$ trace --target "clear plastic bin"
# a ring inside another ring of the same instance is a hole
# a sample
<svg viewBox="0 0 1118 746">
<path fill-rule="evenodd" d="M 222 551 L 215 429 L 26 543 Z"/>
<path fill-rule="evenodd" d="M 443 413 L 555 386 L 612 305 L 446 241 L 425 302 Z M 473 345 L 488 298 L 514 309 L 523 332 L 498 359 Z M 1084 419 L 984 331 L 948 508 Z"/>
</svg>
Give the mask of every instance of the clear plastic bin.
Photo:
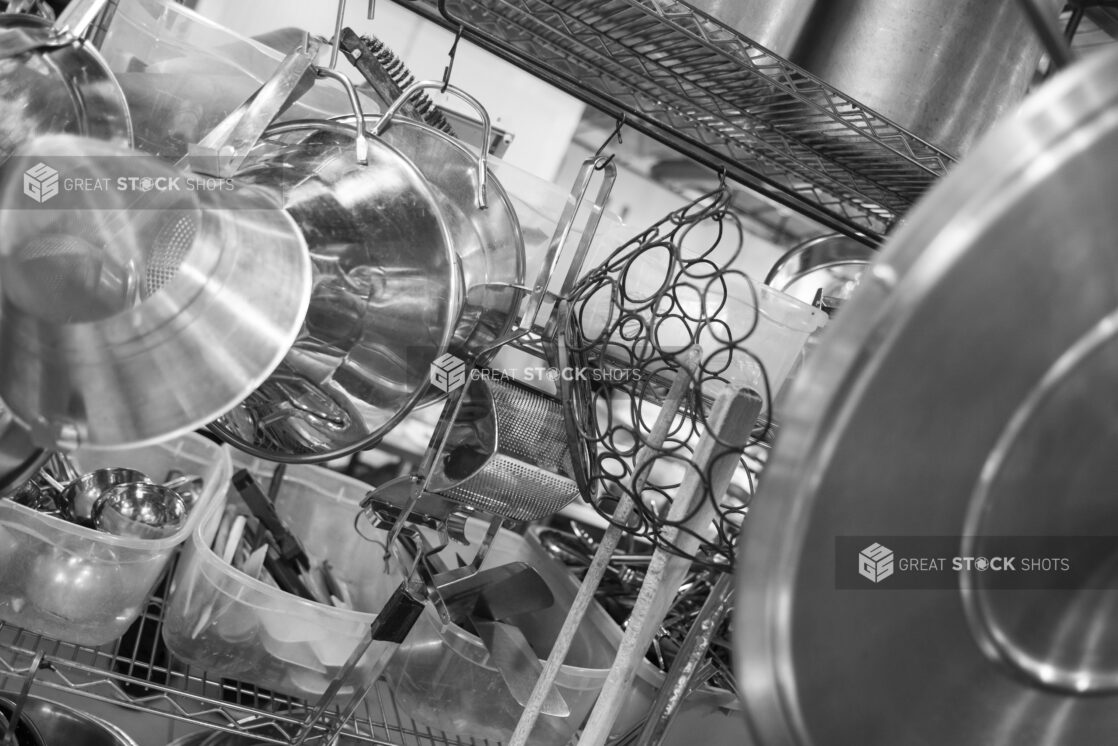
<svg viewBox="0 0 1118 746">
<path fill-rule="evenodd" d="M 276 500 L 276 511 L 302 543 L 313 565 L 328 559 L 336 579 L 349 590 L 355 611 L 316 603 L 282 591 L 225 563 L 210 547 L 222 517 L 222 510 L 214 510 L 192 535 L 174 576 L 162 631 L 168 647 L 181 658 L 212 673 L 239 679 L 273 691 L 308 698 L 320 696 L 335 678 L 402 577 L 393 563 L 386 568 L 383 545 L 367 541 L 354 532 L 354 520 L 369 485 L 320 467 L 290 466 Z M 343 697 L 378 676 L 397 646 L 389 643 L 374 643 L 362 658 L 353 677 L 339 693 Z M 234 468 L 248 467 L 261 489 L 267 491 L 274 464 L 235 453 Z M 232 488 L 225 497 L 245 515 L 249 512 Z"/>
<path fill-rule="evenodd" d="M 515 701 L 497 670 L 489 662 L 487 652 L 479 638 L 456 625 L 444 625 L 429 605 L 387 669 L 399 709 L 419 722 L 463 737 L 507 742 L 518 721 L 523 708 Z M 597 619 L 587 618 L 579 629 L 565 664 L 556 678 L 556 685 L 572 713 L 566 718 L 542 715 L 529 741 L 535 746 L 563 746 L 588 714 L 604 682 L 616 650 Z M 574 587 L 568 580 L 565 569 L 520 535 L 502 530 L 494 541 L 483 566 L 490 567 L 514 561 L 525 561 L 539 572 L 555 596 L 555 604 L 548 609 L 508 620 L 521 629 L 537 654 L 545 660 L 574 597 Z M 467 531 L 472 540 L 484 533 L 485 525 L 471 520 Z"/>
<path fill-rule="evenodd" d="M 194 12 L 173 0 L 120 0 L 101 51 L 123 89 L 131 110 L 137 147 L 170 160 L 185 155 L 188 144 L 197 142 L 269 78 L 288 52 L 303 41 L 301 34 L 287 35 L 282 52 L 261 41 L 247 38 Z M 334 82 L 319 81 L 282 115 L 283 119 L 324 118 L 353 112 L 344 90 Z M 367 96 L 360 93 L 365 113 L 376 113 L 380 108 Z M 324 48 L 318 61 L 323 62 L 329 54 Z"/>
<path fill-rule="evenodd" d="M 523 710 L 512 697 L 496 669 L 488 664 L 488 656 L 479 638 L 454 625 L 443 625 L 429 606 L 385 671 L 401 711 L 424 725 L 460 735 L 464 741 L 473 738 L 507 742 Z M 621 641 L 622 631 L 596 602 L 588 610 L 556 683 L 572 713 L 566 718 L 541 715 L 529 741 L 535 746 L 564 746 L 582 724 L 596 700 Z M 554 594 L 555 603 L 550 609 L 509 620 L 521 628 L 541 659 L 546 658 L 577 592 L 577 582 L 564 566 L 553 559 L 536 540 L 534 528 L 525 537 L 503 530 L 495 540 L 483 567 L 524 560 L 539 572 Z M 687 733 L 686 727 L 698 728 L 692 733 L 717 734 L 719 738 L 705 742 L 750 744 L 744 718 L 734 694 L 705 688 L 690 695 L 679 712 L 672 734 Z M 643 722 L 665 676 L 648 662 L 642 662 L 629 698 L 612 732 L 614 738 L 626 734 Z M 484 524 L 471 520 L 466 529 L 474 547 L 486 528 Z M 677 743 L 671 733 L 668 743 Z"/>
<path fill-rule="evenodd" d="M 0 500 L 0 619 L 34 632 L 76 644 L 98 646 L 119 638 L 140 614 L 175 550 L 203 520 L 231 477 L 231 466 L 227 449 L 191 433 L 167 443 L 128 450 L 75 452 L 74 462 L 82 472 L 104 467 L 124 467 L 136 469 L 159 481 L 173 468 L 204 478 L 204 490 L 183 528 L 172 536 L 155 541 L 114 536 L 35 511 L 8 500 Z"/>
</svg>

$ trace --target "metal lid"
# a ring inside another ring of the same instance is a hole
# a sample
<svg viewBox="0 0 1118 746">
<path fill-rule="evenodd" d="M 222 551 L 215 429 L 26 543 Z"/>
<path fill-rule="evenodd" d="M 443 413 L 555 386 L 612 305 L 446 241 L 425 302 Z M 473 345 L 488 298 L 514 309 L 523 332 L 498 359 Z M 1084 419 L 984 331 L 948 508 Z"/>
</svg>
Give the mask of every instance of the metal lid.
<svg viewBox="0 0 1118 746">
<path fill-rule="evenodd" d="M 755 733 L 766 744 L 1078 744 L 1099 744 L 1118 728 L 1118 660 L 1112 590 L 991 590 L 991 578 L 948 572 L 940 587 L 898 591 L 916 580 L 902 560 L 918 556 L 910 537 L 948 537 L 948 564 L 996 536 L 1051 536 L 1059 548 L 1092 535 L 1118 535 L 1117 397 L 1113 380 L 1118 361 L 1118 282 L 1114 245 L 1118 222 L 1112 198 L 1118 185 L 1118 52 L 1096 55 L 1053 80 L 983 142 L 920 206 L 888 243 L 863 286 L 832 325 L 790 393 L 785 422 L 742 536 L 735 638 L 739 683 Z M 876 545 L 894 552 L 893 574 L 876 582 L 858 575 L 858 551 Z M 1118 587 L 1108 556 L 1090 565 L 1102 589 Z"/>
</svg>

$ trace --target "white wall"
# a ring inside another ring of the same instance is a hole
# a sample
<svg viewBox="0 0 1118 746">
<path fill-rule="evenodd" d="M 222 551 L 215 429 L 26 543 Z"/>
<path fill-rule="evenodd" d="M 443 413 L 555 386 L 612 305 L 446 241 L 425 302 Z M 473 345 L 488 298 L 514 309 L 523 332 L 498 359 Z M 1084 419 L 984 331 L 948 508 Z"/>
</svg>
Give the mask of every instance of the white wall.
<svg viewBox="0 0 1118 746">
<path fill-rule="evenodd" d="M 583 111 L 582 103 L 465 41 L 460 43 L 451 81 L 481 101 L 496 125 L 516 135 L 504 159 L 548 181 L 555 180 Z M 359 33 L 372 33 L 392 49 L 405 62 L 418 79 L 441 79 L 454 35 L 389 0 L 377 0 L 374 20 L 366 19 L 367 3 L 362 0 L 349 0 L 344 22 Z M 332 2 L 301 0 L 199 0 L 197 12 L 248 36 L 284 27 L 297 27 L 328 38 L 333 35 L 336 4 Z M 356 80 L 360 77 L 343 58 L 338 67 Z M 444 104 L 467 114 L 470 110 L 448 97 Z"/>
</svg>

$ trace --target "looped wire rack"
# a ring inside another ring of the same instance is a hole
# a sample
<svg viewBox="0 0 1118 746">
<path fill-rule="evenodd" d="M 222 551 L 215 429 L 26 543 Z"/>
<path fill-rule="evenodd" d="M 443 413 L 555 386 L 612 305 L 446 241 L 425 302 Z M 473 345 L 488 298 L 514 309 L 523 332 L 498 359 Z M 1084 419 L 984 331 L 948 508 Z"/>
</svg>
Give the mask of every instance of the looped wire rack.
<svg viewBox="0 0 1118 746">
<path fill-rule="evenodd" d="M 695 556 L 682 552 L 665 529 L 670 526 L 684 532 L 690 515 L 672 523 L 665 519 L 674 494 L 689 471 L 700 478 L 711 501 L 710 478 L 693 461 L 694 449 L 706 428 L 708 413 L 717 393 L 730 382 L 749 385 L 762 398 L 764 426 L 754 430 L 753 446 L 765 438 L 772 397 L 766 364 L 749 348 L 761 320 L 761 295 L 751 279 L 734 267 L 743 249 L 744 231 L 738 218 L 728 210 L 731 195 L 724 185 L 671 214 L 613 252 L 601 265 L 585 274 L 570 294 L 562 349 L 566 351 L 568 372 L 563 376 L 569 437 L 576 450 L 576 471 L 583 496 L 612 524 L 612 512 L 620 497 L 628 494 L 636 508 L 623 530 L 715 570 L 731 570 L 734 547 L 760 465 L 754 454 L 741 457 L 749 485 L 734 488 L 718 503 L 715 539 L 704 538 Z M 685 397 L 662 445 L 654 448 L 647 438 L 674 379 L 680 375 L 689 377 Z M 697 345 L 701 353 L 690 369 L 682 364 L 687 351 Z M 643 447 L 650 458 L 637 458 Z"/>
</svg>

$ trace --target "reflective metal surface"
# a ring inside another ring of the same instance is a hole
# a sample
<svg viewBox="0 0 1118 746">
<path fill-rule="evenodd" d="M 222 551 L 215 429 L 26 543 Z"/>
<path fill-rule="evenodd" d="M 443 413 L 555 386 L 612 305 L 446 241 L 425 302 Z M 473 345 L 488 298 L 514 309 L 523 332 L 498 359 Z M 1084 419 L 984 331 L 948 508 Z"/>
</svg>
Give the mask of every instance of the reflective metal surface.
<svg viewBox="0 0 1118 746">
<path fill-rule="evenodd" d="M 284 134 L 266 142 L 250 158 L 238 179 L 282 192 L 285 207 L 306 240 L 314 269 L 310 307 L 297 340 L 273 375 L 241 404 L 212 425 L 216 433 L 239 448 L 260 457 L 287 462 L 319 462 L 372 446 L 408 413 L 426 391 L 432 362 L 449 348 L 462 302 L 460 272 L 453 246 L 471 240 L 469 223 L 448 217 L 444 201 L 409 161 L 383 141 L 370 137 L 368 166 L 355 163 L 352 126 L 322 123 L 313 128 Z"/>
<path fill-rule="evenodd" d="M 1118 535 L 1117 389 L 1113 383 L 1118 364 L 1118 274 L 1114 243 L 1118 222 L 1112 199 L 1118 184 L 1118 53 L 1095 56 L 1053 79 L 1013 118 L 997 128 L 922 205 L 886 246 L 862 288 L 825 332 L 822 343 L 791 389 L 784 427 L 744 527 L 735 625 L 739 681 L 755 733 L 765 745 L 824 744 L 1003 746 L 1075 746 L 1110 742 L 1118 726 L 1114 683 L 1118 665 L 1114 590 L 994 591 L 961 577 L 957 589 L 890 591 L 887 582 L 852 590 L 836 589 L 837 561 L 856 566 L 857 557 L 835 557 L 836 536 L 975 536 L 959 545 L 961 554 L 996 535 L 1080 537 Z M 1093 565 L 1102 580 L 1114 580 L 1113 554 Z"/>
<path fill-rule="evenodd" d="M 32 696 L 27 699 L 24 710 L 24 717 L 28 719 L 39 733 L 45 746 L 137 746 L 136 742 L 118 727 L 106 721 L 68 706 Z"/>
<path fill-rule="evenodd" d="M 808 304 L 819 301 L 824 309 L 836 308 L 849 299 L 856 288 L 863 273 L 877 256 L 877 251 L 862 243 L 841 235 L 835 234 L 811 239 L 791 249 L 774 264 L 765 279 L 766 284 Z"/>
<path fill-rule="evenodd" d="M 0 169 L 0 274 L 3 278 L 3 312 L 0 316 L 0 394 L 40 445 L 109 447 L 147 444 L 194 429 L 221 415 L 255 389 L 279 363 L 303 322 L 310 290 L 310 261 L 301 233 L 270 192 L 218 182 L 217 190 L 143 189 L 144 181 L 182 184 L 186 175 L 153 158 L 85 138 L 57 134 L 32 141 Z M 65 189 L 39 204 L 24 193 L 24 171 L 28 163 L 52 165 L 68 179 L 117 182 L 129 178 L 139 183 L 137 190 L 73 191 Z"/>
<path fill-rule="evenodd" d="M 185 524 L 188 512 L 183 498 L 172 489 L 151 483 L 133 482 L 111 487 L 96 502 L 92 511 L 92 523 L 97 529 L 114 535 L 145 539 L 159 539 L 174 535 Z"/>
<path fill-rule="evenodd" d="M 523 295 L 515 286 L 523 284 L 525 275 L 524 244 L 519 220 L 508 193 L 497 178 L 488 172 L 484 187 L 487 207 L 478 207 L 478 156 L 461 142 L 443 132 L 397 115 L 377 136 L 406 156 L 424 176 L 452 204 L 446 209 L 458 211 L 477 234 L 478 241 L 457 242 L 455 249 L 461 262 L 465 295 L 463 307 L 457 323 L 451 351 L 462 356 L 480 354 L 512 327 L 517 306 Z M 493 356 L 491 352 L 480 359 L 482 364 Z"/>
<path fill-rule="evenodd" d="M 8 496 L 14 491 L 19 489 L 45 462 L 49 456 L 46 450 L 35 445 L 32 441 L 28 430 L 15 421 L 4 404 L 0 401 L 0 497 Z"/>
<path fill-rule="evenodd" d="M 904 0 L 816 0 L 812 15 L 797 43 L 790 60 L 858 101 L 949 153 L 964 154 L 979 135 L 1020 101 L 1032 81 L 1041 55 L 1041 45 L 1016 0 L 927 0 L 915 3 Z M 1064 3 L 1060 0 L 1042 0 L 1054 20 Z"/>
<path fill-rule="evenodd" d="M 0 19 L 0 160 L 4 159 L 19 145 L 38 135 L 63 132 L 114 141 L 127 145 L 132 144 L 132 129 L 128 106 L 121 89 L 98 50 L 88 43 L 62 43 L 66 37 L 53 30 L 46 19 L 28 15 L 2 15 Z"/>
<path fill-rule="evenodd" d="M 785 58 L 790 57 L 815 5 L 815 0 L 688 0 L 687 4 L 702 11 L 763 47 Z"/>
</svg>

